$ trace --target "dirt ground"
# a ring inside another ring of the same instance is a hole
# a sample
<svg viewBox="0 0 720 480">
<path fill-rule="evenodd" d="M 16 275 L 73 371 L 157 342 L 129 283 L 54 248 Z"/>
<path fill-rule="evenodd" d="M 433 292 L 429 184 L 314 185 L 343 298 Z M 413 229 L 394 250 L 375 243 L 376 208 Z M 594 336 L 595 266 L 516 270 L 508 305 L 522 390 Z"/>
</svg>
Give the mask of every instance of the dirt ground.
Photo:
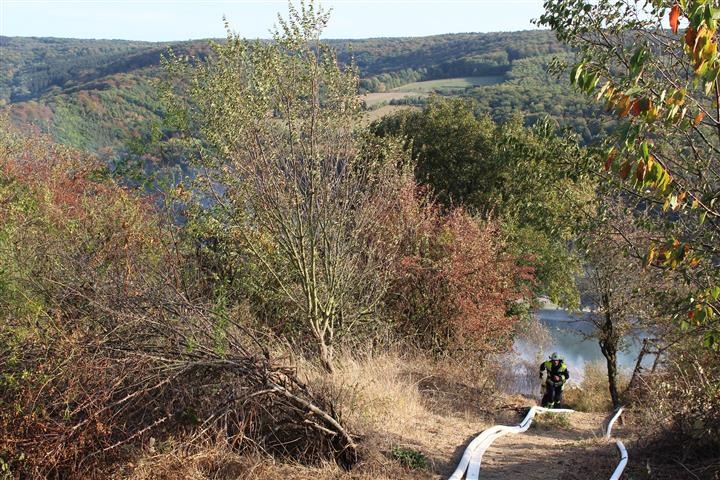
<svg viewBox="0 0 720 480">
<path fill-rule="evenodd" d="M 606 479 L 610 477 L 619 460 L 619 454 L 614 442 L 606 442 L 602 437 L 602 423 L 605 418 L 604 414 L 575 412 L 567 415 L 567 424 L 557 425 L 561 422 L 546 422 L 541 414 L 526 433 L 506 435 L 495 442 L 483 457 L 481 469 L 481 478 L 490 480 L 509 479 L 548 480 L 552 479 L 569 480 L 583 480 Z"/>
</svg>

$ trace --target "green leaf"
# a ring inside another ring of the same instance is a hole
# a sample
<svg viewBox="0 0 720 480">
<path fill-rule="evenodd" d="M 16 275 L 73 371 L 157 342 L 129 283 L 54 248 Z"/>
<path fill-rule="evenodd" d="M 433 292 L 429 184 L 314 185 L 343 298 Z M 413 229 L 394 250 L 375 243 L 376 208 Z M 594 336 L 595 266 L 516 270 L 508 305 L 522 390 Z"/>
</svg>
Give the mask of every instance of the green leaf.
<svg viewBox="0 0 720 480">
<path fill-rule="evenodd" d="M 709 29 L 714 30 L 717 28 L 717 22 L 713 16 L 713 12 L 710 4 L 706 4 L 704 10 L 704 18 L 705 22 Z"/>
<path fill-rule="evenodd" d="M 630 60 L 630 73 L 634 76 L 640 73 L 644 63 L 648 56 L 648 51 L 643 47 L 641 47 L 636 50 L 634 54 Z"/>
<path fill-rule="evenodd" d="M 713 299 L 716 300 L 720 299 L 720 286 L 715 286 L 710 289 L 710 293 Z"/>
<path fill-rule="evenodd" d="M 718 342 L 718 337 L 714 331 L 710 331 L 705 333 L 703 340 L 703 345 L 707 348 L 711 348 L 717 350 L 720 345 L 720 342 Z"/>
<path fill-rule="evenodd" d="M 578 81 L 582 73 L 582 71 L 584 66 L 583 62 L 575 65 L 571 71 L 570 79 L 572 84 L 575 85 Z"/>
</svg>

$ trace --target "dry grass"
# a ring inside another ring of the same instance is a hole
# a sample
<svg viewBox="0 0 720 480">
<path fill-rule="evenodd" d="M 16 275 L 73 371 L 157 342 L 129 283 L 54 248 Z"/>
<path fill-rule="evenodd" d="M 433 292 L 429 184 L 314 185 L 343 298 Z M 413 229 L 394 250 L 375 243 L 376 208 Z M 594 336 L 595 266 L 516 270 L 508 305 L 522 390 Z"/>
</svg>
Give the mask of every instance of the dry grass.
<svg viewBox="0 0 720 480">
<path fill-rule="evenodd" d="M 328 396 L 341 409 L 340 413 L 342 418 L 351 430 L 364 432 L 371 430 L 386 432 L 401 432 L 406 430 L 413 419 L 421 417 L 428 413 L 416 383 L 406 375 L 407 365 L 406 361 L 396 354 L 356 358 L 346 354 L 338 360 L 337 374 L 328 376 L 318 369 L 307 363 L 300 365 L 300 372 L 310 386 Z"/>
<path fill-rule="evenodd" d="M 604 362 L 594 362 L 585 364 L 584 376 L 580 385 L 573 385 L 568 387 L 564 392 L 563 403 L 576 410 L 584 412 L 606 412 L 612 410 L 612 404 L 608 388 L 607 371 Z M 620 374 L 618 380 L 618 391 L 623 392 L 629 380 L 626 375 Z"/>
<path fill-rule="evenodd" d="M 181 441 L 160 445 L 149 446 L 122 470 L 113 474 L 112 479 L 150 480 L 211 479 L 220 480 L 241 479 L 345 479 L 349 480 L 392 479 L 437 479 L 445 477 L 451 472 L 466 443 L 493 422 L 483 416 L 494 409 L 482 392 L 487 380 L 469 366 L 462 367 L 452 362 L 436 362 L 419 355 L 388 353 L 374 356 L 341 355 L 337 363 L 337 373 L 330 377 L 311 364 L 300 360 L 297 366 L 299 375 L 317 392 L 334 400 L 342 421 L 359 437 L 361 462 L 348 473 L 334 464 L 310 466 L 275 459 L 259 452 L 236 453 L 220 441 L 203 446 L 190 447 Z M 412 470 L 403 466 L 390 452 L 399 448 L 421 452 L 428 460 L 428 468 Z M 458 382 L 458 377 L 468 379 L 467 383 Z"/>
<path fill-rule="evenodd" d="M 145 456 L 135 464 L 129 463 L 123 470 L 109 477 L 114 480 L 124 479 L 133 480 L 233 480 L 237 479 L 250 480 L 267 480 L 274 479 L 297 480 L 313 479 L 324 480 L 336 479 L 359 480 L 402 478 L 407 472 L 400 465 L 385 458 L 367 459 L 351 472 L 345 472 L 333 463 L 314 466 L 301 465 L 290 462 L 280 462 L 268 456 L 259 454 L 238 454 L 219 444 L 198 449 L 194 452 L 183 452 L 181 448 L 162 453 L 145 452 Z M 426 471 L 424 476 L 415 476 L 409 478 L 431 478 Z"/>
</svg>

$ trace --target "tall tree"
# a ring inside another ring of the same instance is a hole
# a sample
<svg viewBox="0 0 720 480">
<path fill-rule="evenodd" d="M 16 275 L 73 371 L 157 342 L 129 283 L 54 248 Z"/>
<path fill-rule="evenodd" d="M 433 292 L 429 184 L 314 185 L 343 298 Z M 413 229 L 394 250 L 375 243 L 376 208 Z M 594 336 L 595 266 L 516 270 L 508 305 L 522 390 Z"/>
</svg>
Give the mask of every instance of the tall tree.
<svg viewBox="0 0 720 480">
<path fill-rule="evenodd" d="M 662 332 L 665 318 L 662 312 L 662 305 L 655 301 L 655 293 L 663 281 L 658 272 L 643 268 L 633 254 L 633 249 L 648 243 L 648 235 L 636 226 L 629 217 L 628 209 L 621 196 L 604 200 L 606 205 L 584 232 L 581 242 L 584 248 L 583 260 L 586 272 L 579 281 L 583 304 L 590 309 L 589 318 L 594 327 L 590 336 L 597 341 L 606 362 L 609 394 L 614 408 L 619 407 L 621 401 L 618 381 L 619 375 L 617 354 L 642 337 L 656 338 Z"/>
</svg>

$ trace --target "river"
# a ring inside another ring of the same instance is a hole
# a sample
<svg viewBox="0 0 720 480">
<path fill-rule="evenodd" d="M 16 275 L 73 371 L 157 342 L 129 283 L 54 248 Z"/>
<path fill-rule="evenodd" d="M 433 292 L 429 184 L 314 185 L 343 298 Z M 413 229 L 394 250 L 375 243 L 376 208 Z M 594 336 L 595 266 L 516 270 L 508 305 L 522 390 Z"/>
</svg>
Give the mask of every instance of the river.
<svg viewBox="0 0 720 480">
<path fill-rule="evenodd" d="M 593 326 L 587 319 L 587 314 L 573 315 L 562 309 L 543 309 L 538 311 L 536 315 L 544 326 L 548 329 L 552 340 L 548 354 L 556 351 L 563 357 L 568 365 L 574 365 L 578 369 L 588 362 L 605 362 L 597 340 L 593 338 L 589 339 L 585 336 L 593 331 Z M 618 367 L 622 370 L 633 369 L 642 345 L 641 337 L 627 340 L 626 348 L 618 353 Z"/>
<path fill-rule="evenodd" d="M 548 335 L 529 335 L 525 338 L 516 340 L 514 347 L 515 354 L 509 360 L 516 375 L 502 387 L 510 393 L 530 394 L 535 395 L 538 390 L 537 371 L 540 363 L 548 358 L 551 353 L 556 352 L 564 359 L 571 373 L 571 383 L 580 383 L 584 376 L 585 364 L 600 362 L 605 369 L 605 359 L 602 354 L 597 339 L 587 337 L 593 331 L 593 325 L 588 319 L 588 313 L 571 314 L 563 309 L 550 307 L 541 309 L 535 313 L 536 317 L 545 328 Z M 629 374 L 634 367 L 642 345 L 642 336 L 626 339 L 624 347 L 617 356 L 619 370 Z M 653 360 L 650 355 L 643 364 Z"/>
</svg>

